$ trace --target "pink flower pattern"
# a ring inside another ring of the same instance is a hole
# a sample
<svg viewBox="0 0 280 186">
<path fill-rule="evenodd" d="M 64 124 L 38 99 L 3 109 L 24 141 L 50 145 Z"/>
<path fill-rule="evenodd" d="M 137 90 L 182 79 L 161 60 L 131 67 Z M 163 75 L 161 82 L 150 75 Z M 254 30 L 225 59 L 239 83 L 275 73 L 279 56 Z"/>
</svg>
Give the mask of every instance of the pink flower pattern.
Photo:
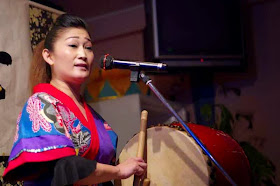
<svg viewBox="0 0 280 186">
<path fill-rule="evenodd" d="M 22 115 L 21 111 L 17 119 L 17 120 L 16 124 L 17 122 L 16 129 L 16 133 L 14 138 L 14 142 L 16 142 L 18 140 L 19 134 L 18 135 L 19 129 L 19 123 Z"/>
<path fill-rule="evenodd" d="M 64 108 L 66 107 L 60 104 L 58 104 L 57 107 L 57 109 L 61 115 L 62 118 L 64 122 L 67 127 L 72 126 L 77 118 L 68 108 Z"/>
<path fill-rule="evenodd" d="M 78 126 L 77 130 L 73 130 L 74 126 L 73 128 L 73 125 L 76 119 L 78 118 L 67 108 L 64 107 L 66 106 L 59 104 L 57 105 L 57 109 L 64 123 L 64 125 L 67 129 L 67 133 L 69 133 L 71 131 L 75 133 L 76 133 L 80 132 L 80 128 Z"/>
<path fill-rule="evenodd" d="M 29 118 L 31 122 L 32 120 L 32 129 L 34 133 L 39 131 L 41 127 L 44 131 L 49 132 L 50 132 L 52 128 L 51 124 L 40 114 L 41 108 L 41 101 L 34 95 L 28 100 L 27 107 L 26 109 L 29 114 Z"/>
</svg>

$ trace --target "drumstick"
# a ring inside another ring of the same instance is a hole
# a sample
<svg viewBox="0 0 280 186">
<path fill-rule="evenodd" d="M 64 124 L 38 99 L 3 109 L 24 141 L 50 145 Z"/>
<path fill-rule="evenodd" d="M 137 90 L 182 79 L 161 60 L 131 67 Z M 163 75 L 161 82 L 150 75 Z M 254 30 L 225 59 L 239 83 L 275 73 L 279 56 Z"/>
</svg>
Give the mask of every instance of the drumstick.
<svg viewBox="0 0 280 186">
<path fill-rule="evenodd" d="M 137 155 L 135 156 L 142 158 L 143 160 L 144 154 L 145 143 L 146 137 L 147 120 L 148 112 L 146 110 L 143 110 L 141 113 L 140 129 L 138 141 L 138 146 Z M 140 181 L 140 177 L 138 176 L 134 176 L 133 186 L 138 186 Z"/>
<path fill-rule="evenodd" d="M 140 130 L 139 135 L 138 148 L 137 155 L 135 156 L 142 158 L 142 160 L 144 156 L 144 152 L 146 136 L 147 120 L 148 112 L 145 110 L 144 109 L 141 113 L 141 115 Z"/>
<path fill-rule="evenodd" d="M 145 178 L 143 182 L 143 186 L 149 186 L 150 184 L 150 179 L 149 178 Z"/>
</svg>

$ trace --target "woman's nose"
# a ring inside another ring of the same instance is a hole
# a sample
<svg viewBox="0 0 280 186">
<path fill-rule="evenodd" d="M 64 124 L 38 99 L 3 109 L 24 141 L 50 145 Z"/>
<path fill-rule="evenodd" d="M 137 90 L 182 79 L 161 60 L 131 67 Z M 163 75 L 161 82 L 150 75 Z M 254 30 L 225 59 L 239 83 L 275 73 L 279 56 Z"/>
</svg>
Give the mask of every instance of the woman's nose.
<svg viewBox="0 0 280 186">
<path fill-rule="evenodd" d="M 85 47 L 79 47 L 78 54 L 78 58 L 80 58 L 84 60 L 88 59 L 87 58 L 86 51 L 84 50 L 87 50 L 83 48 Z"/>
</svg>

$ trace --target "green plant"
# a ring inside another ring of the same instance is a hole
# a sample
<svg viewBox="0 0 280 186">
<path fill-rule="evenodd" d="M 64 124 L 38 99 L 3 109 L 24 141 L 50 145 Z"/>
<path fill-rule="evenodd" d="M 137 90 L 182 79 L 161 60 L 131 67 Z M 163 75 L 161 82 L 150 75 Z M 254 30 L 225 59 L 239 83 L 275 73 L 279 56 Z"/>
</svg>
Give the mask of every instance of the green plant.
<svg viewBox="0 0 280 186">
<path fill-rule="evenodd" d="M 251 169 L 252 175 L 252 185 L 256 186 L 261 185 L 275 185 L 275 172 L 276 170 L 274 164 L 266 157 L 247 141 L 239 141 L 235 139 L 240 145 L 243 149 L 249 161 Z M 212 128 L 223 131 L 233 137 L 233 129 L 235 125 L 241 118 L 245 119 L 248 123 L 248 130 L 253 130 L 253 114 L 249 114 L 237 113 L 234 116 L 232 113 L 224 104 L 216 104 L 212 105 L 208 104 L 204 104 L 200 109 L 201 116 L 205 119 L 203 120 L 210 122 L 214 112 L 213 113 L 214 109 L 216 114 L 215 119 L 215 123 L 209 124 Z M 222 87 L 221 91 L 226 97 L 229 91 L 234 92 L 237 96 L 241 96 L 241 90 L 234 88 L 226 88 Z"/>
<path fill-rule="evenodd" d="M 253 175 L 253 181 L 252 179 L 253 185 L 258 185 L 261 183 L 265 184 L 266 185 L 277 185 L 274 183 L 275 179 L 275 167 L 271 161 L 257 150 L 256 148 L 249 143 L 244 141 L 239 143 L 242 148 L 247 156 L 250 163 L 251 168 Z"/>
</svg>

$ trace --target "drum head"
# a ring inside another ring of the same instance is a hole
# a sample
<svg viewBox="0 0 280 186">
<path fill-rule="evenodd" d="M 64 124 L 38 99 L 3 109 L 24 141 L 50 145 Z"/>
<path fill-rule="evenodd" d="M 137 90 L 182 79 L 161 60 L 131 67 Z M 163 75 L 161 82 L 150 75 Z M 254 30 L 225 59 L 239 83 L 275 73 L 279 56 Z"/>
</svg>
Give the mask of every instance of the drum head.
<svg viewBox="0 0 280 186">
<path fill-rule="evenodd" d="M 207 164 L 207 157 L 202 152 L 202 151 L 191 137 L 189 137 L 186 133 L 173 128 L 159 126 L 161 127 L 154 127 L 147 129 L 147 136 L 146 159 L 148 167 L 147 168 L 147 176 L 150 180 L 150 186 L 156 186 L 181 185 L 209 185 L 210 170 Z M 138 146 L 138 133 L 128 142 L 120 154 L 119 159 L 119 163 L 123 162 L 130 157 L 135 157 Z M 133 185 L 133 175 L 130 178 L 121 180 L 121 186 L 129 186 Z"/>
</svg>

